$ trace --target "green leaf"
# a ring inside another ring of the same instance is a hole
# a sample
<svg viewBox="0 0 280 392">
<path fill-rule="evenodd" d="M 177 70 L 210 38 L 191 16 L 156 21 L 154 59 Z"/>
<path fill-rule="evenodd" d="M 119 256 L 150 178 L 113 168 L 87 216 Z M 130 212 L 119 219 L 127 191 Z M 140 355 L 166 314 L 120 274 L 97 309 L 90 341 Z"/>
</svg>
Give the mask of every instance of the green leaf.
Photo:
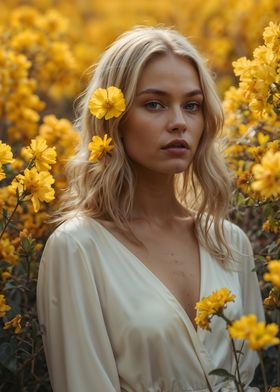
<svg viewBox="0 0 280 392">
<path fill-rule="evenodd" d="M 272 104 L 273 102 L 273 96 L 271 93 L 267 99 L 267 103 Z"/>
<path fill-rule="evenodd" d="M 280 107 L 274 107 L 273 109 L 276 114 L 280 115 Z"/>
<path fill-rule="evenodd" d="M 13 343 L 8 343 L 6 342 L 0 345 L 0 363 L 7 369 L 11 371 L 11 372 L 15 374 L 17 366 L 16 365 L 16 345 Z"/>
<path fill-rule="evenodd" d="M 233 379 L 235 378 L 234 375 L 233 375 L 226 370 L 221 368 L 218 368 L 213 370 L 208 374 L 211 375 L 215 375 L 227 378 Z"/>
<path fill-rule="evenodd" d="M 7 262 L 8 261 L 1 260 L 0 263 L 0 269 L 5 269 L 9 267 L 11 267 L 11 263 Z"/>
<path fill-rule="evenodd" d="M 239 192 L 237 202 L 239 206 L 240 204 L 243 205 L 244 203 L 245 197 L 244 196 L 241 192 L 240 194 Z"/>
</svg>

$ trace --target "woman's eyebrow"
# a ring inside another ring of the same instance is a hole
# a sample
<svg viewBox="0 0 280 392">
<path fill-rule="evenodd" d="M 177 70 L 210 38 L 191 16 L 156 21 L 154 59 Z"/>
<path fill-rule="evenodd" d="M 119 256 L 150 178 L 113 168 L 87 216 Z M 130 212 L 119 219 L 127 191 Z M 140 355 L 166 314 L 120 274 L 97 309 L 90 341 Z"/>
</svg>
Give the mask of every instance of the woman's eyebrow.
<svg viewBox="0 0 280 392">
<path fill-rule="evenodd" d="M 143 95 L 146 94 L 153 94 L 165 96 L 169 96 L 170 95 L 169 93 L 162 90 L 151 88 L 147 89 L 146 89 L 138 93 L 137 96 Z M 199 95 L 203 96 L 203 94 L 201 90 L 200 89 L 197 89 L 190 91 L 184 94 L 184 97 L 190 97 Z"/>
</svg>

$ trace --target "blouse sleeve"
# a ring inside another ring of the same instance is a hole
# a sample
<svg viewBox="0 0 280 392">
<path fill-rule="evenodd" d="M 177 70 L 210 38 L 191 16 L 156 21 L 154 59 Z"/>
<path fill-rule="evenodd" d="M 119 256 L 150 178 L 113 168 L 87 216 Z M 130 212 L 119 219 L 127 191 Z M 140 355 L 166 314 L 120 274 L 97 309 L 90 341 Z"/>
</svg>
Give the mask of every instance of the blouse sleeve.
<svg viewBox="0 0 280 392">
<path fill-rule="evenodd" d="M 48 240 L 40 264 L 37 289 L 37 308 L 39 321 L 42 329 L 44 347 L 50 379 L 54 392 L 75 392 L 80 391 L 84 392 L 101 391 L 120 391 L 119 378 L 113 353 L 103 316 L 100 302 L 92 271 L 86 259 L 86 254 L 69 234 L 57 229 Z"/>
</svg>

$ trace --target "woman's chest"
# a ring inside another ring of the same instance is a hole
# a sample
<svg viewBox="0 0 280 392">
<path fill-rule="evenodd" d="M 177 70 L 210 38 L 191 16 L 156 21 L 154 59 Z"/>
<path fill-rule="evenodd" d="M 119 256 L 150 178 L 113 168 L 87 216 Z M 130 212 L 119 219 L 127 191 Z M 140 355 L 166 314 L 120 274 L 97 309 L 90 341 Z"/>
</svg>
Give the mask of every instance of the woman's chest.
<svg viewBox="0 0 280 392">
<path fill-rule="evenodd" d="M 125 246 L 141 263 L 145 265 L 150 272 L 170 291 L 180 304 L 188 315 L 193 324 L 196 313 L 195 308 L 195 303 L 199 300 L 200 286 L 200 249 L 196 238 L 192 235 L 186 236 L 177 232 L 176 235 L 170 233 L 146 233 L 141 236 L 144 246 L 135 245 L 122 238 L 122 242 Z"/>
</svg>

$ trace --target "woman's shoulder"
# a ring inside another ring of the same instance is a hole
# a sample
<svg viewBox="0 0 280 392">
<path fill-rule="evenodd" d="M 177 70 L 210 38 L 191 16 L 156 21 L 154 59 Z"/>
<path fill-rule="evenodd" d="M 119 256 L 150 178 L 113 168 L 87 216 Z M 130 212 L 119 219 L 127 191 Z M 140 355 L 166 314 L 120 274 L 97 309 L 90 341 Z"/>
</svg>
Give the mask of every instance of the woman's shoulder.
<svg viewBox="0 0 280 392">
<path fill-rule="evenodd" d="M 224 220 L 223 223 L 223 229 L 227 240 L 231 246 L 236 247 L 241 250 L 242 249 L 244 250 L 249 248 L 250 246 L 250 242 L 247 235 L 244 231 L 244 230 L 234 223 L 228 220 Z"/>
<path fill-rule="evenodd" d="M 229 256 L 227 260 L 226 266 L 230 269 L 237 270 L 243 269 L 244 265 L 250 262 L 253 254 L 251 245 L 247 235 L 239 226 L 226 219 L 222 221 L 222 227 L 223 236 L 229 251 Z M 214 219 L 212 219 L 209 229 L 207 232 L 209 236 L 211 243 L 218 247 L 218 240 L 215 233 L 214 223 Z M 202 225 L 202 230 L 203 230 L 205 223 L 203 220 Z"/>
<path fill-rule="evenodd" d="M 221 226 L 224 236 L 224 237 L 227 242 L 229 246 L 237 247 L 240 248 L 240 246 L 246 248 L 250 243 L 247 234 L 239 226 L 227 219 L 225 219 L 221 222 Z M 215 241 L 215 231 L 214 224 L 215 220 L 213 216 L 210 220 L 210 224 L 206 231 L 207 231 L 214 243 Z M 201 236 L 204 231 L 205 234 L 206 224 L 206 219 L 202 218 L 200 228 L 200 230 L 198 226 L 198 231 Z"/>
<path fill-rule="evenodd" d="M 77 244 L 83 244 L 94 241 L 95 238 L 99 240 L 100 234 L 98 228 L 97 222 L 92 218 L 83 214 L 76 214 L 66 220 L 62 223 L 53 231 L 48 240 L 48 242 L 71 242 L 74 247 L 76 243 Z"/>
</svg>

